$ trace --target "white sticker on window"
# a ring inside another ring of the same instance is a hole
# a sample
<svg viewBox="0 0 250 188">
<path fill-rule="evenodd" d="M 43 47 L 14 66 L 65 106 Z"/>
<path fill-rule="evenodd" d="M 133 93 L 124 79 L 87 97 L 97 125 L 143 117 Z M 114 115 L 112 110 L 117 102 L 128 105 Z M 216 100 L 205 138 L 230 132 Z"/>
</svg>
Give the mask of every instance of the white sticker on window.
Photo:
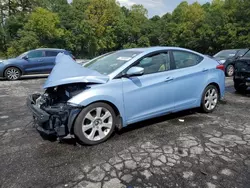
<svg viewBox="0 0 250 188">
<path fill-rule="evenodd" d="M 117 59 L 117 60 L 124 61 L 128 61 L 132 59 L 131 57 L 120 57 L 118 58 Z"/>
<path fill-rule="evenodd" d="M 229 54 L 230 57 L 235 56 L 235 54 Z"/>
</svg>

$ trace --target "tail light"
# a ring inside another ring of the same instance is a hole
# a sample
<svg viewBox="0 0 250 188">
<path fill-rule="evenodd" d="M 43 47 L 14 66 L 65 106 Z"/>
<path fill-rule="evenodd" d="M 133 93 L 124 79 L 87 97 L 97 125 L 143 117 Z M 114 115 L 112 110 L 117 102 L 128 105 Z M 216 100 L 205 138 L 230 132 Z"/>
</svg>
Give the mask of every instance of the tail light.
<svg viewBox="0 0 250 188">
<path fill-rule="evenodd" d="M 221 65 L 217 65 L 216 68 L 217 69 L 221 69 L 219 70 L 225 71 L 225 68 L 223 64 L 219 64 Z"/>
</svg>

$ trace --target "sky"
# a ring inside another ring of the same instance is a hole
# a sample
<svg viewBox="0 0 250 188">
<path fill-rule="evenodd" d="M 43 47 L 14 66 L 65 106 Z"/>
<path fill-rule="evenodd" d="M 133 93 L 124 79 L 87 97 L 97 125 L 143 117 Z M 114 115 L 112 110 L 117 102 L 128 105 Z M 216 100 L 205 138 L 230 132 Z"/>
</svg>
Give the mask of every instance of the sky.
<svg viewBox="0 0 250 188">
<path fill-rule="evenodd" d="M 148 11 L 148 16 L 150 17 L 154 17 L 152 16 L 157 15 L 161 16 L 168 12 L 172 13 L 171 12 L 184 0 L 117 0 L 121 5 L 122 6 L 130 7 L 134 4 L 142 4 Z M 185 0 L 190 4 L 191 4 L 197 1 L 198 2 L 201 4 L 203 4 L 207 2 L 211 2 L 213 0 Z M 72 2 L 72 0 L 68 0 L 68 2 Z"/>
<path fill-rule="evenodd" d="M 157 15 L 161 16 L 168 12 L 172 12 L 183 0 L 116 0 L 123 6 L 129 7 L 132 6 L 134 4 L 142 4 L 148 11 L 148 16 L 151 17 L 155 15 Z M 211 0 L 185 0 L 190 4 L 196 2 L 196 1 L 200 3 L 201 4 L 203 4 L 207 2 L 211 2 Z"/>
</svg>

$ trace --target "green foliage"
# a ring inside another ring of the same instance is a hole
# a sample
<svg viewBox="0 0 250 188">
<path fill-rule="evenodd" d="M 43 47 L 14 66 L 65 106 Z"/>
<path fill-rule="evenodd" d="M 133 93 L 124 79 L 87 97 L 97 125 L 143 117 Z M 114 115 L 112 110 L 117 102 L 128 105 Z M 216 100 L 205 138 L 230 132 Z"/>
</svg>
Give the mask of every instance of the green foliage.
<svg viewBox="0 0 250 188">
<path fill-rule="evenodd" d="M 177 46 L 189 48 L 204 53 L 212 54 L 225 48 L 242 48 L 250 46 L 250 0 L 214 0 L 210 3 L 202 5 L 198 3 L 189 4 L 185 1 L 179 4 L 172 13 L 167 13 L 161 17 L 155 16 L 149 19 L 147 10 L 141 5 L 134 5 L 130 8 L 122 7 L 114 0 L 75 0 L 70 4 L 65 0 L 1 0 L 0 9 L 0 56 L 15 56 L 27 50 L 40 47 L 51 47 L 64 48 L 71 51 L 78 57 L 85 57 L 90 58 L 109 51 L 126 48 L 142 47 L 163 45 L 168 46 Z"/>
</svg>

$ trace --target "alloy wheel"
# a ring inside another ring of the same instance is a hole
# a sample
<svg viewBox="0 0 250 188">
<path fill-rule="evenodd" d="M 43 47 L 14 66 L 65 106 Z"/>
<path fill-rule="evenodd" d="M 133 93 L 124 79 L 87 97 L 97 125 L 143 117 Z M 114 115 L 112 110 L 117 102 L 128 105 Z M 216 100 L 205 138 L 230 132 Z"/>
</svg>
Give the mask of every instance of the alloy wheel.
<svg viewBox="0 0 250 188">
<path fill-rule="evenodd" d="M 20 76 L 20 74 L 19 70 L 18 70 L 15 68 L 10 68 L 8 69 L 7 69 L 6 73 L 6 77 L 10 80 L 17 80 Z"/>
<path fill-rule="evenodd" d="M 218 94 L 215 88 L 210 88 L 212 89 L 208 89 L 205 95 L 205 102 L 204 104 L 207 109 L 207 110 L 211 111 L 212 110 L 216 107 L 218 100 Z"/>
<path fill-rule="evenodd" d="M 113 123 L 113 119 L 110 111 L 103 107 L 98 107 L 89 111 L 84 118 L 82 122 L 82 131 L 85 137 L 91 141 L 98 141 L 104 138 L 108 135 L 112 128 Z"/>
<path fill-rule="evenodd" d="M 232 75 L 233 77 L 234 71 L 234 67 L 231 65 L 230 64 L 227 70 L 227 75 L 231 77 Z"/>
</svg>

